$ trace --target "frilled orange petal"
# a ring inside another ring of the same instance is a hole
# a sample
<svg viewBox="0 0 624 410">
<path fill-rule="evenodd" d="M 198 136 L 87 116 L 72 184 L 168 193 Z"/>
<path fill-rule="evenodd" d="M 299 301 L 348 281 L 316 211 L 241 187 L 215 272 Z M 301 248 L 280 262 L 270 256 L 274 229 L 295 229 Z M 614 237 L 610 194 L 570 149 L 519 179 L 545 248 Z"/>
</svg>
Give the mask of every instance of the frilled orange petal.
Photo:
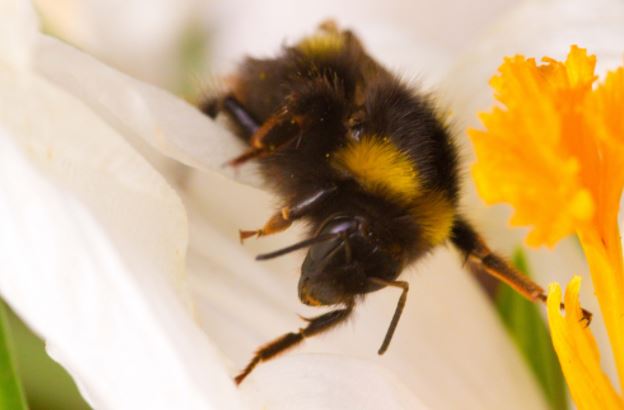
<svg viewBox="0 0 624 410">
<path fill-rule="evenodd" d="M 578 233 L 589 265 L 596 294 L 602 311 L 618 370 L 621 387 L 624 392 L 624 265 L 617 218 L 624 181 L 624 67 L 611 72 L 595 89 L 595 57 L 587 55 L 585 50 L 573 46 L 565 62 L 545 58 L 542 65 L 520 56 L 506 59 L 492 83 L 496 98 L 503 105 L 481 116 L 485 129 L 481 131 L 470 130 L 476 151 L 477 162 L 473 169 L 478 191 L 487 202 L 508 202 L 516 209 L 511 223 L 533 227 L 527 240 L 532 245 L 553 244 L 567 234 Z M 615 408 L 623 404 L 600 370 L 597 350 L 590 333 L 578 326 L 578 282 L 572 282 L 569 287 L 568 316 L 563 320 L 557 311 L 561 290 L 553 288 L 549 300 L 549 317 L 553 331 L 552 337 L 574 398 L 580 408 Z"/>
<path fill-rule="evenodd" d="M 488 203 L 507 202 L 514 207 L 515 212 L 511 223 L 518 226 L 533 226 L 526 242 L 532 245 L 552 245 L 592 219 L 595 206 L 590 192 L 582 183 L 579 161 L 567 146 L 569 133 L 585 130 L 580 124 L 582 103 L 591 90 L 594 74 L 595 58 L 588 56 L 584 50 L 573 47 L 565 64 L 547 58 L 544 65 L 538 66 L 534 60 L 518 56 L 506 59 L 491 82 L 496 98 L 502 105 L 480 116 L 485 127 L 485 131 L 469 130 L 478 160 L 473 169 L 474 178 L 480 194 Z"/>
<path fill-rule="evenodd" d="M 567 288 L 565 298 L 566 313 L 563 317 L 560 310 L 561 296 L 561 289 L 558 284 L 554 284 L 549 287 L 548 302 L 548 317 L 553 343 L 558 356 L 573 399 L 580 410 L 591 410 L 600 409 L 607 410 L 624 408 L 624 402 L 617 394 L 608 378 L 601 369 L 599 352 L 595 341 L 590 331 L 582 321 L 582 314 L 579 303 L 580 277 L 575 276 L 570 282 Z"/>
<path fill-rule="evenodd" d="M 622 259 L 621 244 L 617 230 L 617 216 L 624 183 L 624 67 L 608 73 L 605 79 L 588 98 L 584 112 L 584 120 L 589 130 L 596 136 L 598 148 L 599 163 L 594 172 L 594 180 L 586 182 L 591 185 L 597 200 L 598 211 L 596 217 L 596 224 L 607 248 L 610 261 L 619 265 L 619 270 L 622 271 Z"/>
<path fill-rule="evenodd" d="M 624 390 L 624 271 L 620 235 L 617 219 L 624 182 L 624 68 L 620 68 L 607 74 L 605 78 L 587 99 L 584 112 L 584 121 L 589 131 L 595 135 L 595 152 L 582 152 L 577 155 L 585 155 L 584 161 L 593 160 L 593 165 L 584 174 L 585 184 L 590 186 L 597 206 L 597 211 L 591 228 L 579 230 L 579 234 L 590 268 L 597 297 L 600 303 L 619 374 L 620 384 Z M 595 158 L 587 158 L 591 154 Z"/>
</svg>

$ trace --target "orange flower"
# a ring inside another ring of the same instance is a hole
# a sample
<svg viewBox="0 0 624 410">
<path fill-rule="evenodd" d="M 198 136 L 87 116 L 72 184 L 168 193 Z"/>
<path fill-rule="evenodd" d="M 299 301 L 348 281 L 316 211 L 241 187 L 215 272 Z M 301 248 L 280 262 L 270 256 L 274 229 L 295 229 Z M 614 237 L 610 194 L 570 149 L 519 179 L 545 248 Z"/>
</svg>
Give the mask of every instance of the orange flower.
<svg viewBox="0 0 624 410">
<path fill-rule="evenodd" d="M 589 56 L 584 49 L 573 46 L 565 62 L 544 58 L 539 66 L 535 60 L 518 56 L 506 59 L 491 82 L 501 106 L 480 115 L 486 130 L 470 130 L 478 160 L 473 170 L 479 194 L 489 203 L 508 202 L 514 207 L 513 224 L 533 227 L 526 240 L 531 245 L 553 245 L 564 236 L 574 233 L 578 235 L 589 265 L 595 290 L 607 328 L 621 383 L 624 383 L 624 271 L 617 215 L 624 182 L 624 67 L 607 74 L 606 79 L 595 88 L 595 56 Z M 567 315 L 564 321 L 559 312 L 560 291 L 558 286 L 551 287 L 548 302 L 552 337 L 574 400 L 580 408 L 594 408 L 590 404 L 602 403 L 603 408 L 624 408 L 624 404 L 600 369 L 598 353 L 589 330 L 583 329 L 576 316 L 579 281 L 572 280 L 566 293 Z"/>
</svg>

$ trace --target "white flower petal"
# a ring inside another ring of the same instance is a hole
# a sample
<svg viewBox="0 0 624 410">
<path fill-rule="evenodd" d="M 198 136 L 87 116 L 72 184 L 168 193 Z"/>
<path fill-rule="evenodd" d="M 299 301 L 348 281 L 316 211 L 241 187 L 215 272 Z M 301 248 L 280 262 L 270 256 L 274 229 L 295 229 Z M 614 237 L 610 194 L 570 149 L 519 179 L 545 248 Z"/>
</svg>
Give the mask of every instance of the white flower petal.
<svg viewBox="0 0 624 410">
<path fill-rule="evenodd" d="M 24 66 L 30 63 L 30 54 L 32 47 L 35 43 L 38 30 L 38 23 L 30 2 L 26 1 L 12 0 L 5 0 L 0 3 L 0 14 L 3 18 L 0 27 L 0 59 L 5 63 L 18 66 Z"/>
<path fill-rule="evenodd" d="M 47 31 L 105 61 L 110 65 L 119 68 L 132 75 L 165 88 L 175 85 L 179 71 L 183 66 L 180 62 L 182 46 L 190 25 L 196 21 L 197 0 L 54 0 L 33 0 Z"/>
<path fill-rule="evenodd" d="M 233 135 L 222 126 L 209 119 L 191 105 L 163 90 L 130 77 L 103 64 L 94 58 L 51 37 L 39 36 L 34 57 L 36 70 L 62 88 L 79 98 L 99 114 L 134 145 L 142 139 L 162 153 L 187 165 L 202 170 L 216 170 L 231 177 L 259 185 L 253 164 L 235 172 L 231 167 L 222 167 L 226 161 L 240 154 L 241 145 Z"/>
<path fill-rule="evenodd" d="M 306 354 L 281 358 L 279 362 L 268 363 L 249 377 L 241 387 L 242 394 L 247 397 L 251 408 L 258 409 L 285 410 L 293 409 L 304 410 L 375 410 L 379 409 L 390 410 L 424 410 L 429 408 L 412 395 L 401 380 L 382 367 L 369 361 L 341 356 Z"/>
<path fill-rule="evenodd" d="M 0 66 L 0 157 L 0 225 L 4 226 L 0 233 L 0 291 L 13 308 L 47 341 L 51 352 L 80 382 L 94 406 L 104 408 L 237 408 L 238 397 L 217 352 L 193 321 L 185 305 L 189 302 L 183 282 L 187 228 L 184 210 L 178 197 L 157 173 L 116 133 L 81 103 L 46 81 L 27 72 Z"/>
</svg>

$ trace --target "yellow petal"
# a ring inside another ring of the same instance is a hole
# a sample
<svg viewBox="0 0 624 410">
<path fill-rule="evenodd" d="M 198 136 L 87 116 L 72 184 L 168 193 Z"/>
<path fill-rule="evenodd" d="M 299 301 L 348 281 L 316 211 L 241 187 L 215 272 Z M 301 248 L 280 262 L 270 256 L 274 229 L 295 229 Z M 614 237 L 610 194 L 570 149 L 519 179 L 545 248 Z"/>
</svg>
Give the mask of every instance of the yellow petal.
<svg viewBox="0 0 624 410">
<path fill-rule="evenodd" d="M 580 276 L 575 276 L 570 282 L 567 288 L 565 298 L 566 313 L 563 317 L 560 310 L 561 296 L 561 290 L 558 284 L 550 284 L 548 299 L 548 318 L 551 330 L 551 336 L 573 399 L 580 410 L 611 409 L 624 409 L 624 402 L 617 394 L 606 375 L 601 369 L 599 352 L 595 341 L 590 331 L 581 320 L 582 316 L 579 301 L 579 293 L 581 280 Z"/>
<path fill-rule="evenodd" d="M 585 105 L 584 120 L 586 126 L 594 135 L 594 150 L 589 150 L 579 147 L 579 154 L 587 164 L 583 177 L 586 185 L 590 187 L 596 204 L 596 214 L 590 229 L 579 229 L 579 235 L 590 269 L 595 290 L 602 310 L 617 366 L 622 389 L 624 389 L 624 315 L 624 265 L 617 219 L 624 180 L 624 68 L 620 68 L 607 74 L 605 79 L 588 97 Z"/>
<path fill-rule="evenodd" d="M 596 295 L 598 299 L 608 334 L 619 375 L 620 384 L 624 386 L 624 319 L 624 272 L 610 261 L 603 242 L 597 233 L 587 232 L 581 232 L 579 236 L 589 266 Z"/>
</svg>

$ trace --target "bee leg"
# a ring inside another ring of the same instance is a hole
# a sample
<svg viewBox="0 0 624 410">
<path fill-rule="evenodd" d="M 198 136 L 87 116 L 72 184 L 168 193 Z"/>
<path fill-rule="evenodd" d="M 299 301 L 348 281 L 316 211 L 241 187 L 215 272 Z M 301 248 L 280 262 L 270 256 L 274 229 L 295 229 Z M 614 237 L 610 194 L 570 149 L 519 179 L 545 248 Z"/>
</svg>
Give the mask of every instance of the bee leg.
<svg viewBox="0 0 624 410">
<path fill-rule="evenodd" d="M 197 106 L 202 113 L 213 119 L 215 119 L 221 110 L 221 100 L 220 96 L 215 98 L 209 98 L 201 101 Z"/>
<path fill-rule="evenodd" d="M 212 118 L 216 118 L 219 112 L 223 112 L 233 123 L 239 134 L 251 147 L 237 157 L 229 161 L 224 165 L 231 166 L 238 166 L 252 159 L 269 153 L 273 149 L 272 145 L 262 142 L 272 132 L 278 131 L 274 129 L 279 121 L 279 115 L 271 117 L 261 126 L 258 122 L 236 98 L 232 95 L 225 95 L 227 96 L 210 99 L 203 102 L 199 105 L 200 110 Z"/>
<path fill-rule="evenodd" d="M 239 237 L 242 244 L 244 240 L 254 236 L 258 237 L 265 236 L 284 231 L 291 225 L 293 220 L 290 213 L 290 208 L 284 207 L 272 216 L 265 224 L 262 228 L 255 230 L 239 230 Z"/>
<path fill-rule="evenodd" d="M 405 305 L 409 288 L 408 282 L 402 281 L 387 281 L 377 278 L 368 278 L 371 282 L 377 285 L 398 287 L 402 289 L 402 292 L 397 304 L 393 317 L 387 331 L 381 346 L 378 351 L 378 354 L 381 355 L 385 353 L 392 339 Z"/>
<path fill-rule="evenodd" d="M 501 257 L 490 250 L 484 241 L 472 227 L 466 221 L 459 219 L 454 226 L 452 232 L 451 240 L 456 247 L 464 254 L 468 268 L 473 272 L 483 272 L 505 283 L 527 299 L 533 302 L 538 301 L 547 302 L 547 297 L 542 288 L 528 277 L 513 267 Z M 581 320 L 587 322 L 587 326 L 591 323 L 592 313 L 582 308 L 582 316 Z M 565 309 L 562 303 L 560 308 Z"/>
<path fill-rule="evenodd" d="M 260 124 L 256 120 L 234 96 L 230 95 L 223 97 L 212 98 L 202 102 L 199 107 L 202 112 L 212 118 L 215 118 L 221 111 L 231 120 L 239 136 L 247 143 L 252 143 L 260 128 Z M 223 165 L 237 166 L 264 154 L 267 149 L 260 144 L 255 144 L 258 146 L 253 146 L 237 157 L 227 162 Z"/>
<path fill-rule="evenodd" d="M 259 363 L 267 361 L 302 342 L 306 338 L 319 334 L 332 328 L 349 317 L 353 309 L 353 303 L 349 303 L 345 308 L 332 311 L 311 319 L 304 319 L 309 323 L 306 327 L 301 329 L 297 332 L 288 333 L 259 348 L 252 359 L 244 369 L 234 378 L 237 385 L 243 381 Z"/>
<path fill-rule="evenodd" d="M 225 97 L 222 102 L 223 110 L 229 115 L 239 128 L 243 129 L 248 136 L 250 137 L 255 134 L 260 127 L 258 122 L 235 97 L 230 95 Z"/>
<path fill-rule="evenodd" d="M 234 96 L 229 94 L 227 95 L 208 99 L 199 103 L 199 109 L 205 114 L 214 119 L 221 111 L 225 114 L 233 121 L 235 126 L 241 131 L 247 141 L 260 127 L 259 123 Z"/>
<path fill-rule="evenodd" d="M 330 186 L 316 191 L 293 204 L 283 208 L 272 216 L 261 229 L 253 230 L 239 230 L 239 234 L 241 242 L 250 237 L 255 236 L 260 237 L 284 231 L 296 220 L 307 214 L 313 209 L 333 195 L 338 190 L 334 184 Z"/>
<path fill-rule="evenodd" d="M 284 107 L 267 119 L 253 134 L 250 138 L 249 142 L 251 146 L 248 150 L 239 156 L 227 162 L 226 165 L 233 166 L 238 166 L 251 159 L 263 156 L 270 155 L 277 150 L 284 147 L 290 143 L 298 140 L 301 135 L 303 117 L 290 114 L 286 106 Z"/>
</svg>

